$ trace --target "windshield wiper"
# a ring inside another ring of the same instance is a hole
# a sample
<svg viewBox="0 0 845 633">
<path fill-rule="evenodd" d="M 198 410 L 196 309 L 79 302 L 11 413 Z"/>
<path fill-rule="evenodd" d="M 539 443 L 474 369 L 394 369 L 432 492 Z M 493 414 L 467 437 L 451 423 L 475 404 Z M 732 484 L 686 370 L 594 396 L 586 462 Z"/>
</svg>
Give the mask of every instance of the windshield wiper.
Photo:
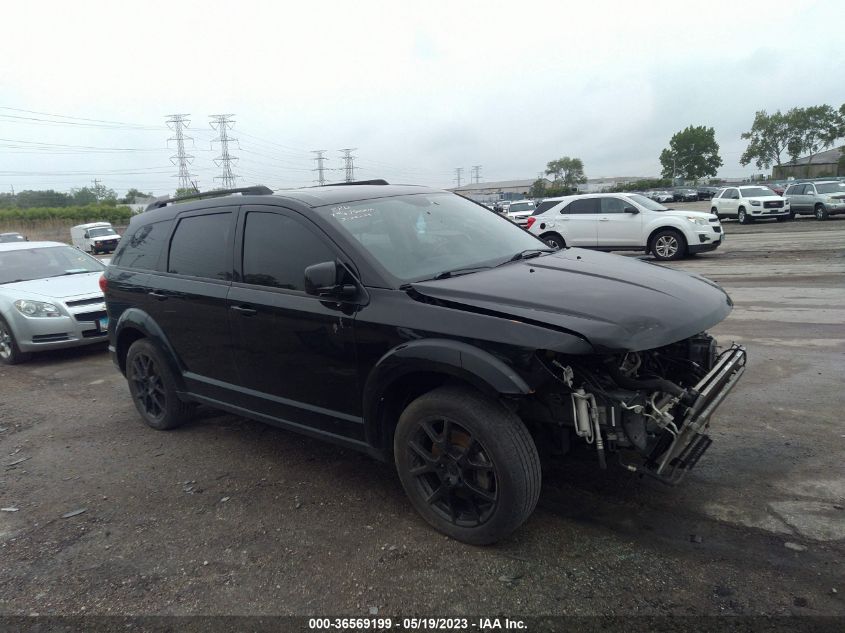
<svg viewBox="0 0 845 633">
<path fill-rule="evenodd" d="M 97 272 L 98 271 L 80 270 L 70 270 L 72 271 L 67 271 L 58 275 L 51 276 L 51 278 L 65 276 L 80 274 L 85 274 L 93 272 Z"/>
<path fill-rule="evenodd" d="M 482 270 L 489 269 L 491 266 L 477 266 L 473 267 L 470 267 L 454 269 L 441 272 L 435 275 L 430 279 L 437 280 L 445 279 L 461 275 L 468 274 Z"/>
<path fill-rule="evenodd" d="M 511 262 L 537 257 L 544 253 L 556 252 L 556 249 L 549 248 L 545 249 L 540 249 L 536 248 L 534 249 L 526 249 L 515 254 L 507 260 L 498 265 L 500 266 Z"/>
</svg>

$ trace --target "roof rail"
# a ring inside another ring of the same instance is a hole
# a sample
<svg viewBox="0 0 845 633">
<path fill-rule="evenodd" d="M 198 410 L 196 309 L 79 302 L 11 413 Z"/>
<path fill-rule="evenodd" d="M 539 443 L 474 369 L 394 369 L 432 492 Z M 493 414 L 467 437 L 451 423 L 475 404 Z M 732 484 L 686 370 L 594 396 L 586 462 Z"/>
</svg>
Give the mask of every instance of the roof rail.
<svg viewBox="0 0 845 633">
<path fill-rule="evenodd" d="M 387 181 L 383 179 L 373 179 L 371 180 L 351 181 L 347 182 L 333 183 L 329 183 L 322 186 L 335 186 L 358 185 L 390 185 Z"/>
<path fill-rule="evenodd" d="M 259 185 L 254 186 L 222 190 L 213 190 L 204 192 L 200 192 L 171 198 L 167 197 L 159 199 L 147 205 L 145 211 L 164 207 L 169 204 L 185 201 L 223 196 L 231 194 L 240 193 L 244 195 L 268 195 L 274 193 L 271 189 L 265 186 Z"/>
</svg>

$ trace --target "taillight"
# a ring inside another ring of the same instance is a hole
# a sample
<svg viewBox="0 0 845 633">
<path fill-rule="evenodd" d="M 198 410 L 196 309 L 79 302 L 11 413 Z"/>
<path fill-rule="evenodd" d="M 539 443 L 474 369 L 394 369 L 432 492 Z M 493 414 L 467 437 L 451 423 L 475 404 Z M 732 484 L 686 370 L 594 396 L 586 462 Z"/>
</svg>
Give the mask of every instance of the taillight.
<svg viewBox="0 0 845 633">
<path fill-rule="evenodd" d="M 526 228 L 529 230 L 536 220 L 536 216 L 530 216 L 527 220 L 526 224 Z"/>
<path fill-rule="evenodd" d="M 103 273 L 99 279 L 99 286 L 102 292 L 105 294 L 107 290 L 107 281 L 105 276 Z"/>
</svg>

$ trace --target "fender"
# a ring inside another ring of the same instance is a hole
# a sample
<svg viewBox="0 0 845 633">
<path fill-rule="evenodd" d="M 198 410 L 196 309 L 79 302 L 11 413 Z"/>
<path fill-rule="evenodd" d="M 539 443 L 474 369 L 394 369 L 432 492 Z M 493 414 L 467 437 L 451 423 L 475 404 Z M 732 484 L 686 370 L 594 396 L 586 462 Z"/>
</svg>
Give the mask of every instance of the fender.
<svg viewBox="0 0 845 633">
<path fill-rule="evenodd" d="M 447 339 L 422 339 L 398 345 L 382 356 L 370 372 L 365 383 L 363 397 L 365 429 L 366 436 L 373 446 L 380 446 L 379 414 L 382 399 L 396 381 L 407 374 L 417 372 L 437 372 L 461 379 L 494 398 L 502 394 L 515 395 L 526 395 L 532 391 L 523 378 L 511 367 L 488 352 L 463 342 Z"/>
<path fill-rule="evenodd" d="M 164 333 L 151 316 L 137 308 L 129 308 L 122 313 L 115 325 L 109 348 L 114 362 L 125 375 L 125 366 L 120 359 L 121 354 L 125 354 L 127 350 L 119 350 L 117 346 L 121 335 L 128 328 L 140 331 L 145 337 L 150 339 L 162 352 L 177 383 L 177 391 L 182 392 L 186 391 L 183 376 L 183 371 L 178 362 L 176 354 Z"/>
</svg>

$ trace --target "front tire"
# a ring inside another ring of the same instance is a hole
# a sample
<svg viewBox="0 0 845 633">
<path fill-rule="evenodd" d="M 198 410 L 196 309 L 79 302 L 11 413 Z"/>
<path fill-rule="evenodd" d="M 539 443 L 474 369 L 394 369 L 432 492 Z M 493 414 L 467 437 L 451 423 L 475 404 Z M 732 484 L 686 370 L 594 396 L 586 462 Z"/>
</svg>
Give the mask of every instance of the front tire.
<svg viewBox="0 0 845 633">
<path fill-rule="evenodd" d="M 749 216 L 748 216 L 746 211 L 744 207 L 740 207 L 738 211 L 738 222 L 741 224 L 750 224 L 753 219 Z"/>
<path fill-rule="evenodd" d="M 442 387 L 420 396 L 405 409 L 400 417 L 394 438 L 394 456 L 400 480 L 415 509 L 434 528 L 457 540 L 474 545 L 486 545 L 506 537 L 523 524 L 533 511 L 539 497 L 541 482 L 540 460 L 533 439 L 520 419 L 502 405 L 468 388 L 458 387 Z"/>
<path fill-rule="evenodd" d="M 178 427 L 189 419 L 192 411 L 191 405 L 180 400 L 176 392 L 176 384 L 172 373 L 163 355 L 156 346 L 147 339 L 139 339 L 130 346 L 126 359 L 126 375 L 130 392 L 136 407 L 142 418 L 150 426 L 158 430 L 168 430 Z"/>
<path fill-rule="evenodd" d="M 18 345 L 13 332 L 7 322 L 0 316 L 0 364 L 13 365 L 28 361 L 32 355 L 21 351 Z"/>
<path fill-rule="evenodd" d="M 664 229 L 655 234 L 652 239 L 651 246 L 651 250 L 655 258 L 662 261 L 667 261 L 680 259 L 686 255 L 687 249 L 686 241 L 682 234 L 675 230 L 671 229 Z"/>
<path fill-rule="evenodd" d="M 829 215 L 827 209 L 821 204 L 816 204 L 814 211 L 814 215 L 818 221 L 824 221 L 828 219 Z"/>
</svg>

